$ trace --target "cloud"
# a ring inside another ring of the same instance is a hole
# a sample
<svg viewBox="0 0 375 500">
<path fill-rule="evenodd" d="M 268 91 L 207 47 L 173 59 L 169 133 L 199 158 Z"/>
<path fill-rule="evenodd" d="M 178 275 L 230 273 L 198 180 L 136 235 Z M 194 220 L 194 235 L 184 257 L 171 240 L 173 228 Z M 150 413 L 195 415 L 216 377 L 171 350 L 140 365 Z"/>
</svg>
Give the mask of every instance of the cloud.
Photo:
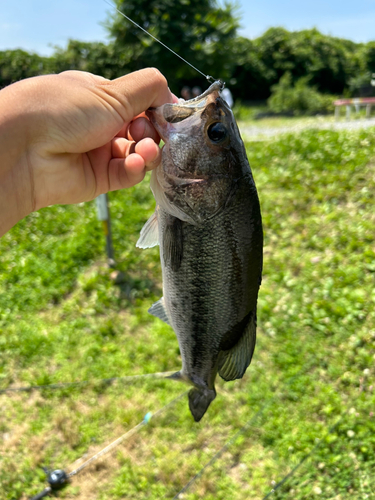
<svg viewBox="0 0 375 500">
<path fill-rule="evenodd" d="M 22 25 L 19 23 L 1 23 L 0 26 L 0 30 L 7 31 L 18 30 L 20 29 Z"/>
</svg>

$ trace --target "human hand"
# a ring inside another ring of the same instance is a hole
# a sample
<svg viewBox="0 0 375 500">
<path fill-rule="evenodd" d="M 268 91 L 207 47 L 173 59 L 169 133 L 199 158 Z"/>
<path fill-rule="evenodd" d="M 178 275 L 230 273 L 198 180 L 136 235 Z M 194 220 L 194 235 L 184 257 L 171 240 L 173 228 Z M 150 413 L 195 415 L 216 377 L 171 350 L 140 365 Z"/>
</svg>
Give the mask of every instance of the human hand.
<svg viewBox="0 0 375 500">
<path fill-rule="evenodd" d="M 22 206 L 22 216 L 47 205 L 75 203 L 90 200 L 105 192 L 132 186 L 142 180 L 147 170 L 156 167 L 160 162 L 159 136 L 143 113 L 147 108 L 178 100 L 169 90 L 165 78 L 155 69 L 150 68 L 132 73 L 112 81 L 84 72 L 72 71 L 28 79 L 9 86 L 0 92 L 0 107 L 3 117 L 5 144 L 1 142 L 2 129 L 0 120 L 1 169 L 5 167 L 5 173 L 0 171 L 0 182 L 6 173 L 11 178 L 18 202 Z"/>
</svg>

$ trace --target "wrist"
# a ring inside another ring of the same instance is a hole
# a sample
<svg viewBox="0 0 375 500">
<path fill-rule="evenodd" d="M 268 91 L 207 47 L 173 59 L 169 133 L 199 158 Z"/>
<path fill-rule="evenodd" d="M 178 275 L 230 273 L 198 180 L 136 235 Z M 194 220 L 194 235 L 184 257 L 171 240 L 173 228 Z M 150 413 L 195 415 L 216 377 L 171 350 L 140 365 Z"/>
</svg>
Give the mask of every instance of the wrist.
<svg viewBox="0 0 375 500">
<path fill-rule="evenodd" d="M 21 110 L 22 104 L 15 97 L 13 90 L 11 86 L 0 91 L 0 108 L 1 112 L 0 117 L 0 237 L 25 216 L 32 212 L 34 208 L 33 204 L 32 173 L 28 167 L 26 138 L 24 132 L 24 121 Z"/>
</svg>

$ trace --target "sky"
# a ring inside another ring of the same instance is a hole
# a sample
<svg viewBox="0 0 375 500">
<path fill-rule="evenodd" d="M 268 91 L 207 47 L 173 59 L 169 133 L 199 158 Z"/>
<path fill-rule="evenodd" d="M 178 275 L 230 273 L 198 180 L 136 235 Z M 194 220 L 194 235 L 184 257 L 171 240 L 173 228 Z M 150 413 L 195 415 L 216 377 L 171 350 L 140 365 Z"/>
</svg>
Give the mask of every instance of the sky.
<svg viewBox="0 0 375 500">
<path fill-rule="evenodd" d="M 85 41 L 108 41 L 106 30 L 101 24 L 106 19 L 111 7 L 103 0 L 0 0 L 0 50 L 19 48 L 45 55 L 51 55 L 54 46 L 65 47 L 69 38 Z M 268 27 L 281 26 L 289 30 L 298 30 L 316 27 L 323 33 L 360 42 L 375 40 L 375 0 L 237 0 L 238 12 L 241 17 L 241 27 L 240 34 L 249 38 L 260 36 Z"/>
</svg>

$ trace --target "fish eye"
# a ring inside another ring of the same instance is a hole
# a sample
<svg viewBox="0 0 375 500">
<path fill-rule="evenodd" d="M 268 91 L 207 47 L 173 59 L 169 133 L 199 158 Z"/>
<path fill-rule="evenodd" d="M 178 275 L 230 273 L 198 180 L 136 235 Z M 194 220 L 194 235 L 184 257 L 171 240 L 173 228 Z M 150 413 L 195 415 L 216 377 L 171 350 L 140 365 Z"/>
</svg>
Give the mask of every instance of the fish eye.
<svg viewBox="0 0 375 500">
<path fill-rule="evenodd" d="M 207 133 L 210 140 L 215 143 L 219 143 L 223 141 L 227 136 L 227 130 L 223 123 L 219 122 L 215 122 L 208 127 Z"/>
</svg>

